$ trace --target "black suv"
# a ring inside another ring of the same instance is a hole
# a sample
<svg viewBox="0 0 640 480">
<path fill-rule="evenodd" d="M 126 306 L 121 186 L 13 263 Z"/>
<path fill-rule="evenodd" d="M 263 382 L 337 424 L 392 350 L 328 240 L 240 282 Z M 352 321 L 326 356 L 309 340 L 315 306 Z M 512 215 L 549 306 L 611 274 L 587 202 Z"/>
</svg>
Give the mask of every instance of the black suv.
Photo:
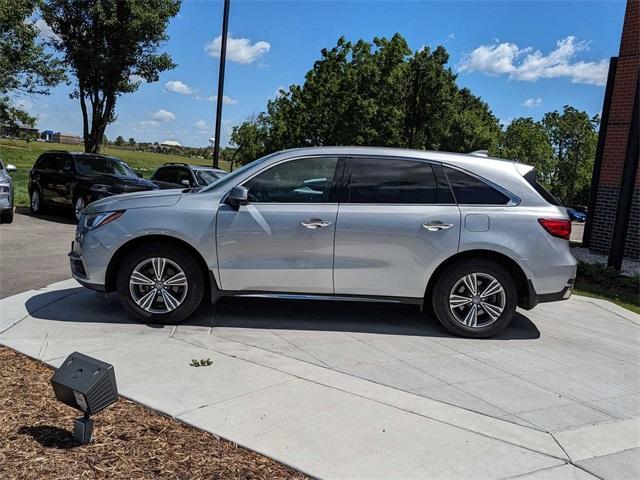
<svg viewBox="0 0 640 480">
<path fill-rule="evenodd" d="M 189 188 L 196 188 L 206 186 L 212 183 L 228 173 L 222 170 L 204 166 L 192 165 L 184 163 L 165 163 L 154 172 L 150 179 L 162 189 Z"/>
<path fill-rule="evenodd" d="M 88 204 L 103 197 L 123 193 L 157 189 L 155 184 L 138 176 L 127 163 L 117 158 L 110 156 L 62 151 L 48 151 L 39 156 L 29 174 L 29 191 L 31 211 L 38 214 L 48 207 L 72 207 L 77 219 Z"/>
</svg>

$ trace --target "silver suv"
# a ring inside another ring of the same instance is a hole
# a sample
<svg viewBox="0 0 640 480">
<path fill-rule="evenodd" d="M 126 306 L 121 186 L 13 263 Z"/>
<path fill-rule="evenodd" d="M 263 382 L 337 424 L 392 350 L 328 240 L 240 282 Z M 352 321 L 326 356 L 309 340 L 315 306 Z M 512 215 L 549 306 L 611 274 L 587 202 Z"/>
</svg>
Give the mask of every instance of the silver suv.
<svg viewBox="0 0 640 480">
<path fill-rule="evenodd" d="M 471 155 L 366 147 L 322 147 L 289 150 L 265 156 L 227 175 L 203 189 L 167 190 L 119 195 L 90 203 L 79 223 L 70 258 L 73 275 L 83 286 L 100 291 L 117 291 L 124 308 L 147 322 L 178 322 L 189 316 L 207 296 L 212 303 L 224 296 L 246 296 L 383 301 L 431 306 L 442 326 L 456 334 L 473 337 L 489 337 L 509 325 L 517 305 L 528 310 L 541 303 L 570 297 L 577 265 L 568 248 L 571 225 L 563 208 L 536 182 L 534 168 L 515 162 Z"/>
</svg>

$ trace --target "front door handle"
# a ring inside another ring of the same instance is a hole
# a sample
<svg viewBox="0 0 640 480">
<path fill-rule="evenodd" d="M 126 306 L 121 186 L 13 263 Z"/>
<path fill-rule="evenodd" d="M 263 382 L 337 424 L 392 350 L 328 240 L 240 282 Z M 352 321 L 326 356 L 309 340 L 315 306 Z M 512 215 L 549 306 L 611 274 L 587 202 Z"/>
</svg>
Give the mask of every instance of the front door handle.
<svg viewBox="0 0 640 480">
<path fill-rule="evenodd" d="M 332 224 L 332 222 L 330 221 L 325 221 L 321 219 L 315 218 L 311 218 L 313 219 L 308 219 L 302 222 L 301 221 L 301 225 L 309 229 L 314 229 L 326 227 Z"/>
<path fill-rule="evenodd" d="M 436 232 L 434 231 L 445 230 L 449 229 L 454 225 L 452 224 L 447 224 L 437 221 L 433 221 L 435 222 L 424 223 L 423 222 L 422 227 L 429 231 Z"/>
</svg>

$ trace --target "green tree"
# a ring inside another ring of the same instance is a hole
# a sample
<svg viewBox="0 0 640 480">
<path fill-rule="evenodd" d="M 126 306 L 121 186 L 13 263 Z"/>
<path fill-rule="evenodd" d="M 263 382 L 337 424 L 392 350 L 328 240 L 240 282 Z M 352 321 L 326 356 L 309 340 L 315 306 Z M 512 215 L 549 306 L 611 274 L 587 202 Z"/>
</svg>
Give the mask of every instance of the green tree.
<svg viewBox="0 0 640 480">
<path fill-rule="evenodd" d="M 129 146 L 134 147 L 136 144 L 136 142 L 134 138 L 132 137 L 130 138 L 129 138 L 128 142 Z"/>
<path fill-rule="evenodd" d="M 123 146 L 125 142 L 125 141 L 123 137 L 119 135 L 120 136 L 117 136 L 114 142 L 115 145 L 118 146 Z"/>
<path fill-rule="evenodd" d="M 588 191 L 594 162 L 598 136 L 596 130 L 599 124 L 598 116 L 590 117 L 587 112 L 580 111 L 569 105 L 563 107 L 562 114 L 556 111 L 545 114 L 542 120 L 542 124 L 550 140 L 555 156 L 555 167 L 552 173 L 551 184 L 552 192 L 568 205 L 576 203 L 585 204 L 588 200 Z"/>
<path fill-rule="evenodd" d="M 64 80 L 64 71 L 60 62 L 45 51 L 43 42 L 38 41 L 38 31 L 31 19 L 35 13 L 39 0 L 13 0 L 0 7 L 0 123 L 12 125 L 23 124 L 33 126 L 36 119 L 14 103 L 8 94 L 47 94 L 50 87 L 54 86 Z"/>
<path fill-rule="evenodd" d="M 547 131 L 543 125 L 529 117 L 521 117 L 513 120 L 502 135 L 498 146 L 492 150 L 490 154 L 500 157 L 515 160 L 536 167 L 537 179 L 547 187 L 551 189 L 553 176 L 555 171 L 555 161 L 554 152 Z"/>
<path fill-rule="evenodd" d="M 43 0 L 43 18 L 58 37 L 52 43 L 63 55 L 65 63 L 76 78 L 76 88 L 71 97 L 79 99 L 83 118 L 83 133 L 86 152 L 99 152 L 101 139 L 107 125 L 116 119 L 115 109 L 118 96 L 136 91 L 142 79 L 148 82 L 158 81 L 159 73 L 176 67 L 168 53 L 159 53 L 160 46 L 169 38 L 166 32 L 169 20 L 177 14 L 180 8 L 180 0 Z"/>
<path fill-rule="evenodd" d="M 255 158 L 251 156 L 294 147 L 325 145 L 370 145 L 458 151 L 462 152 L 491 147 L 497 142 L 500 132 L 499 123 L 486 104 L 467 89 L 460 89 L 456 84 L 456 76 L 447 65 L 449 57 L 442 45 L 434 50 L 425 48 L 413 53 L 402 35 L 396 34 L 391 39 L 376 38 L 370 43 L 363 40 L 353 43 L 342 37 L 332 49 L 322 49 L 320 58 L 307 73 L 303 85 L 292 85 L 267 103 L 266 111 L 235 128 L 232 135 L 232 144 L 237 145 L 243 162 Z"/>
<path fill-rule="evenodd" d="M 247 163 L 265 155 L 266 151 L 266 147 L 265 143 L 266 137 L 265 133 L 260 127 L 259 123 L 255 119 L 251 119 L 238 126 L 234 126 L 231 135 L 231 144 L 238 147 L 235 152 L 234 163 L 241 165 Z"/>
</svg>

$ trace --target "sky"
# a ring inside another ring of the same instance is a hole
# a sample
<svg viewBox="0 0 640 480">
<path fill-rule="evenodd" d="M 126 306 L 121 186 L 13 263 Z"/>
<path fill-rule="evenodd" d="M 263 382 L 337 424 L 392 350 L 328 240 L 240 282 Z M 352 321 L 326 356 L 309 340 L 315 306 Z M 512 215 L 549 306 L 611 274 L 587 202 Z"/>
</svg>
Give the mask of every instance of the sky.
<svg viewBox="0 0 640 480">
<path fill-rule="evenodd" d="M 450 55 L 449 65 L 458 75 L 457 82 L 482 98 L 505 126 L 520 115 L 540 119 L 545 112 L 562 109 L 567 103 L 594 116 L 601 111 L 609 58 L 618 54 L 625 5 L 625 1 L 472 1 L 468 2 L 450 1 L 265 1 L 231 0 L 221 143 L 227 146 L 232 127 L 265 109 L 267 101 L 281 88 L 304 81 L 304 75 L 320 57 L 320 49 L 333 47 L 340 35 L 352 40 L 390 37 L 397 32 L 404 36 L 413 50 L 444 45 Z M 113 140 L 117 135 L 142 141 L 174 140 L 188 146 L 206 146 L 213 137 L 222 15 L 222 0 L 183 0 L 180 12 L 170 23 L 168 31 L 170 38 L 163 48 L 179 66 L 161 74 L 159 82 L 141 83 L 137 92 L 119 97 L 116 109 L 117 121 L 107 128 L 107 137 Z M 52 90 L 50 95 L 23 97 L 18 100 L 30 113 L 38 115 L 38 128 L 81 134 L 81 114 L 78 101 L 69 99 L 71 86 L 63 85 Z M 41 20 L 38 24 L 43 38 L 50 33 Z"/>
</svg>

